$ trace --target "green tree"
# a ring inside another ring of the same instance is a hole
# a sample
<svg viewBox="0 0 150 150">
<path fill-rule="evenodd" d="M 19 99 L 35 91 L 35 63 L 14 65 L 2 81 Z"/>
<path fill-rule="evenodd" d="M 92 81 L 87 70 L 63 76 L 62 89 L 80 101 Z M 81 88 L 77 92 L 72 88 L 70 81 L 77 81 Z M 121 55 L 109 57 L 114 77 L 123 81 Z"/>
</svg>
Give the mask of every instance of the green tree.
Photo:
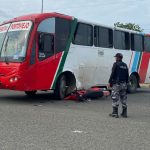
<svg viewBox="0 0 150 150">
<path fill-rule="evenodd" d="M 141 32 L 143 32 L 143 30 L 138 24 L 130 23 L 122 23 L 118 22 L 113 24 L 115 25 L 113 26 L 123 28 L 136 31 Z"/>
</svg>

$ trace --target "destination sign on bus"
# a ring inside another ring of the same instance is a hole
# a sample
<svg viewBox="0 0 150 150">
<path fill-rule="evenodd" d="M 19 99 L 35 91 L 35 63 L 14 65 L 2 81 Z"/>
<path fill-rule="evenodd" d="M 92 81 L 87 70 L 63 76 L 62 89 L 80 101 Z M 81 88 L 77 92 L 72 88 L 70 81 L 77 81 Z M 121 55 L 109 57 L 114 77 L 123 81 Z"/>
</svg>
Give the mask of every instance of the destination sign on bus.
<svg viewBox="0 0 150 150">
<path fill-rule="evenodd" d="M 6 24 L 8 25 L 4 25 L 0 26 L 0 33 L 5 32 L 8 30 L 10 24 Z"/>
<path fill-rule="evenodd" d="M 31 22 L 29 21 L 23 21 L 19 22 L 16 22 L 11 24 L 10 29 L 10 31 L 19 30 L 29 30 L 31 26 Z"/>
</svg>

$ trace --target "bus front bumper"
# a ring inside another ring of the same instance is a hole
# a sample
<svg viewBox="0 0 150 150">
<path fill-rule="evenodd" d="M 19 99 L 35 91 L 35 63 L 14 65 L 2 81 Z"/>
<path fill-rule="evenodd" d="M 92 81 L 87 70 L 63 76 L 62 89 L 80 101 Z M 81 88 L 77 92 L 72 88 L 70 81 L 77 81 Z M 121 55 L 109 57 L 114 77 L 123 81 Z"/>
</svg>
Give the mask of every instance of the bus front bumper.
<svg viewBox="0 0 150 150">
<path fill-rule="evenodd" d="M 21 78 L 18 76 L 10 76 L 8 77 L 0 77 L 0 89 L 4 89 L 17 90 L 22 90 L 23 89 L 23 85 L 21 83 Z"/>
</svg>

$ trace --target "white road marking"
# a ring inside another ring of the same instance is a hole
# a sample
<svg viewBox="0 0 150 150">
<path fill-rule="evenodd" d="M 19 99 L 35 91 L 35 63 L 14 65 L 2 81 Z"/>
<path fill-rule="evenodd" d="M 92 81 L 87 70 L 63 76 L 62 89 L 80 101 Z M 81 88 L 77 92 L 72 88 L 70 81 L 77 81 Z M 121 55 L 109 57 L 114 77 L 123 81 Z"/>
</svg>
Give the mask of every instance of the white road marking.
<svg viewBox="0 0 150 150">
<path fill-rule="evenodd" d="M 79 134 L 84 133 L 86 132 L 79 130 L 75 130 L 71 132 L 76 133 L 81 133 Z"/>
</svg>

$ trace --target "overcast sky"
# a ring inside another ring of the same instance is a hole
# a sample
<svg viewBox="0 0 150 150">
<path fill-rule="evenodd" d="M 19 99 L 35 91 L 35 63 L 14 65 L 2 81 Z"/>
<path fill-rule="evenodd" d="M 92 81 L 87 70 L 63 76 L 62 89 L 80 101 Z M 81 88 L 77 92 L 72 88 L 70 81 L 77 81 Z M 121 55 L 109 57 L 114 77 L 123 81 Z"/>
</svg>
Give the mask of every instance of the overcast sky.
<svg viewBox="0 0 150 150">
<path fill-rule="evenodd" d="M 44 1 L 44 12 L 58 12 L 71 15 L 81 19 L 97 22 L 102 24 L 111 25 L 111 26 L 116 22 L 120 22 L 127 23 L 129 22 L 139 24 L 144 30 L 144 32 L 149 32 L 150 34 L 150 0 L 92 0 L 59 0 L 43 0 Z M 0 8 L 0 22 L 7 20 L 14 17 L 26 14 L 35 13 L 39 13 L 41 10 L 41 0 L 0 0 L 1 1 Z"/>
</svg>

